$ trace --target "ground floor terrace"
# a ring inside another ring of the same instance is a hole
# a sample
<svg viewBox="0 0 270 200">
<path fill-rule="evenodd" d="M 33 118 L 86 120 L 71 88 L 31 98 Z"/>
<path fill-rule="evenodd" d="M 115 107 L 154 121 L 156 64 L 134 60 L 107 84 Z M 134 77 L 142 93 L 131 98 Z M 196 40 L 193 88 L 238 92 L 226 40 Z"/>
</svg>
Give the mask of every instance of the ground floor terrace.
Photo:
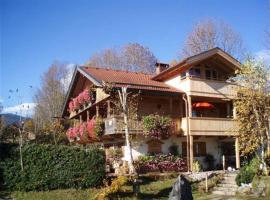
<svg viewBox="0 0 270 200">
<path fill-rule="evenodd" d="M 163 139 L 146 138 L 142 136 L 137 136 L 131 139 L 132 151 L 132 155 L 134 160 L 138 159 L 141 155 L 142 156 L 148 155 L 176 153 L 187 161 L 188 165 L 192 166 L 192 162 L 197 161 L 199 162 L 203 170 L 210 170 L 223 169 L 223 164 L 224 162 L 226 170 L 229 167 L 235 168 L 239 168 L 240 161 L 239 156 L 238 139 L 234 137 L 230 136 L 190 136 L 188 141 L 186 136 L 170 136 L 169 138 Z M 128 151 L 125 145 L 125 137 L 119 137 L 116 139 L 111 139 L 103 142 L 106 152 L 108 158 L 113 151 L 120 156 L 122 161 L 128 160 Z M 188 169 L 192 170 L 191 167 Z"/>
</svg>

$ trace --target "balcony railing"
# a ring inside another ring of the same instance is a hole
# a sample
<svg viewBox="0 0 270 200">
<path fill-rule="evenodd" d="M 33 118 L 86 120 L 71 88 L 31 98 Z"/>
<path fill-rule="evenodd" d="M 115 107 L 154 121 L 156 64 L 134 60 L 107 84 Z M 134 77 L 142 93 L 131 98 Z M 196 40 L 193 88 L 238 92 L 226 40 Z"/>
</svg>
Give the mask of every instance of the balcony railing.
<svg viewBox="0 0 270 200">
<path fill-rule="evenodd" d="M 190 120 L 190 131 L 191 135 L 201 135 L 218 136 L 222 136 L 235 135 L 236 133 L 236 124 L 235 120 L 228 118 L 215 118 L 195 117 L 191 117 Z M 182 118 L 181 127 L 184 132 L 185 136 L 187 133 L 187 118 Z"/>
<path fill-rule="evenodd" d="M 125 130 L 124 129 L 124 124 L 123 117 L 119 116 L 115 116 L 105 119 L 105 135 L 116 134 L 123 134 Z M 143 133 L 143 125 L 142 121 L 136 120 L 129 120 L 128 125 L 129 129 L 129 133 L 134 134 L 139 133 Z M 181 126 L 180 119 L 172 119 L 172 124 L 171 133 L 174 134 L 180 134 L 181 130 Z"/>
<path fill-rule="evenodd" d="M 201 96 L 211 97 L 224 98 L 232 98 L 236 96 L 236 90 L 238 86 L 232 83 L 230 83 L 223 81 L 207 80 L 203 79 L 189 78 L 191 79 L 186 79 L 181 81 L 180 85 L 180 89 L 184 91 L 190 95 Z"/>
</svg>

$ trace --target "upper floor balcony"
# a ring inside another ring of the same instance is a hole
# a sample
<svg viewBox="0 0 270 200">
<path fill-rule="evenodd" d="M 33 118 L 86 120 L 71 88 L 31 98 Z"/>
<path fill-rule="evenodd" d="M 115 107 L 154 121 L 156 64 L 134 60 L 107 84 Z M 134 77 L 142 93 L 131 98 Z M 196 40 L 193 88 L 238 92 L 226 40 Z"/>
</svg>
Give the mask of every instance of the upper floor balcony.
<svg viewBox="0 0 270 200">
<path fill-rule="evenodd" d="M 185 79 L 180 81 L 179 85 L 179 89 L 180 89 L 185 92 L 189 95 L 196 96 L 219 98 L 231 99 L 235 97 L 237 93 L 237 85 L 235 84 L 224 81 L 213 80 L 209 80 L 196 78 L 187 78 Z"/>
<path fill-rule="evenodd" d="M 123 134 L 125 133 L 123 117 L 119 116 L 112 116 L 110 117 L 105 119 L 105 126 L 104 135 L 119 134 Z M 142 134 L 144 130 L 143 126 L 143 122 L 140 120 L 130 120 L 128 121 L 129 133 L 132 134 Z M 180 118 L 178 119 L 172 119 L 172 123 L 171 132 L 173 134 L 180 134 L 181 132 L 181 125 Z"/>
<path fill-rule="evenodd" d="M 189 123 L 190 123 L 189 128 L 190 126 L 190 134 L 198 136 L 198 135 L 215 136 L 223 136 L 234 135 L 237 133 L 235 132 L 236 126 L 236 122 L 234 119 L 230 118 L 220 118 L 200 117 L 191 117 Z M 187 125 L 187 119 L 189 118 L 182 118 L 181 127 L 184 133 L 184 135 L 187 135 L 188 128 Z"/>
</svg>

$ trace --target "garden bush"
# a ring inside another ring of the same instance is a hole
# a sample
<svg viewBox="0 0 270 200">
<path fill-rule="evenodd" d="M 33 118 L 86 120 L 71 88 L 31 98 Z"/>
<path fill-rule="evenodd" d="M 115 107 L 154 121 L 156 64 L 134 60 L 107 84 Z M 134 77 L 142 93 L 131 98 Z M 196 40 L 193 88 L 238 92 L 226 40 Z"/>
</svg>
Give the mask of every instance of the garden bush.
<svg viewBox="0 0 270 200">
<path fill-rule="evenodd" d="M 159 155 L 149 156 L 140 156 L 138 160 L 135 161 L 134 165 L 138 173 L 157 172 L 170 172 L 174 171 L 177 172 L 186 171 L 187 167 L 186 162 L 185 160 L 178 156 L 175 156 L 171 154 L 166 155 L 162 154 L 157 154 Z"/>
<path fill-rule="evenodd" d="M 19 152 L 18 148 L 15 149 L 15 153 L 1 162 L 1 166 L 3 174 L 3 178 L 6 189 L 23 191 L 40 190 L 47 190 L 65 188 L 86 188 L 101 185 L 105 176 L 105 156 L 104 151 L 96 148 L 89 149 L 88 151 L 79 148 L 67 146 L 59 145 L 26 144 L 22 148 L 24 169 L 22 172 L 20 165 Z"/>
<path fill-rule="evenodd" d="M 251 183 L 255 175 L 258 174 L 259 170 L 260 163 L 260 159 L 256 156 L 247 164 L 243 166 L 240 170 L 240 171 L 236 177 L 236 179 L 235 179 L 238 186 L 242 185 L 241 184 L 241 183 L 245 183 L 246 184 Z"/>
</svg>

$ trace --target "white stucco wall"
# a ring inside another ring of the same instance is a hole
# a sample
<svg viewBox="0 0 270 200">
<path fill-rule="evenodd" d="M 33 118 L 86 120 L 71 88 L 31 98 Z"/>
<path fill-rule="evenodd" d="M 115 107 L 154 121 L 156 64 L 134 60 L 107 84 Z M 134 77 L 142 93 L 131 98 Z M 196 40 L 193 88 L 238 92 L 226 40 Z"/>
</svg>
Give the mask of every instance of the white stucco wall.
<svg viewBox="0 0 270 200">
<path fill-rule="evenodd" d="M 206 153 L 209 154 L 213 155 L 215 159 L 215 161 L 214 165 L 216 166 L 216 164 L 221 163 L 222 158 L 221 151 L 219 147 L 219 142 L 218 137 L 207 137 L 203 136 L 198 138 L 194 138 L 194 142 L 206 142 Z M 134 160 L 136 160 L 139 156 L 143 155 L 147 155 L 148 151 L 148 147 L 147 142 L 151 139 L 144 138 L 143 136 L 132 141 L 132 152 Z M 169 147 L 174 144 L 178 146 L 178 150 L 181 155 L 182 153 L 182 142 L 186 142 L 186 137 L 177 137 L 173 136 L 168 139 L 164 140 L 160 140 L 163 142 L 162 147 L 162 153 L 166 154 L 169 153 Z M 206 163 L 204 163 L 204 157 L 194 157 L 194 159 L 199 160 L 203 167 L 207 167 Z"/>
</svg>

